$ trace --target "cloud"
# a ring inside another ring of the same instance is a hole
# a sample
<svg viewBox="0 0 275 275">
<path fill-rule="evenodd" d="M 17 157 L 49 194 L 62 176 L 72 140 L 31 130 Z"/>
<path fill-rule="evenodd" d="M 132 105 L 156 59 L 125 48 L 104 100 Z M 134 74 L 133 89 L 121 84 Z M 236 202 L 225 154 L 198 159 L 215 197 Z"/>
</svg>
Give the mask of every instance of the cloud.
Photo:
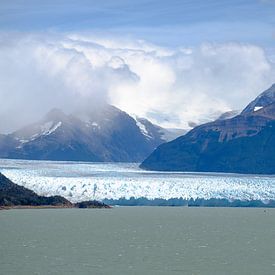
<svg viewBox="0 0 275 275">
<path fill-rule="evenodd" d="M 130 72 L 126 64 L 121 64 L 120 67 L 114 67 L 114 57 L 108 57 L 106 62 L 101 62 L 100 52 L 98 50 L 97 45 L 88 45 L 86 54 L 75 45 L 68 46 L 67 38 L 62 36 L 57 38 L 53 36 L 46 37 L 41 35 L 30 35 L 25 37 L 21 35 L 12 34 L 8 35 L 3 35 L 0 44 L 0 100 L 1 104 L 0 115 L 1 121 L 0 128 L 0 132 L 9 132 L 25 124 L 38 119 L 52 108 L 57 106 L 67 112 L 71 112 L 83 107 L 92 107 L 94 104 L 105 103 L 110 86 L 118 82 L 136 81 L 136 75 Z M 93 56 L 89 52 L 93 51 Z"/>
<path fill-rule="evenodd" d="M 145 52 L 133 52 L 123 51 L 122 55 L 129 65 L 130 69 L 138 75 L 140 79 L 139 83 L 118 85 L 111 95 L 112 101 L 121 108 L 129 112 L 134 112 L 169 127 L 187 127 L 190 120 L 197 123 L 214 118 L 219 113 L 233 109 L 241 109 L 251 100 L 274 81 L 274 65 L 267 58 L 263 49 L 252 45 L 244 45 L 232 43 L 220 45 L 205 44 L 195 48 L 185 48 L 168 53 L 155 51 Z"/>
<path fill-rule="evenodd" d="M 129 113 L 134 113 L 139 116 L 146 117 L 161 125 L 171 127 L 188 127 L 190 121 L 196 123 L 208 120 L 225 111 L 242 108 L 260 92 L 275 81 L 274 72 L 274 66 L 263 49 L 254 45 L 233 43 L 215 44 L 203 44 L 197 47 L 175 49 L 171 48 L 165 48 L 139 40 L 115 38 L 106 38 L 75 34 L 54 34 L 50 33 L 30 34 L 20 34 L 7 32 L 1 34 L 0 47 L 0 100 L 1 104 L 0 115 L 0 132 L 9 132 L 26 123 L 36 120 L 53 107 L 58 107 L 69 113 L 76 109 L 84 107 L 92 108 L 93 104 L 105 102 L 113 104 Z"/>
</svg>

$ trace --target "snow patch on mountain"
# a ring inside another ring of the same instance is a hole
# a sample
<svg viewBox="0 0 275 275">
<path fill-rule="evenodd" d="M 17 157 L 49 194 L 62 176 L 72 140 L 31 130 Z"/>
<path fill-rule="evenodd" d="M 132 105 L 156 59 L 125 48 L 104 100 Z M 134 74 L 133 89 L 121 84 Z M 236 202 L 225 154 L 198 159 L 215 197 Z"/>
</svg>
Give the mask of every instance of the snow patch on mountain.
<svg viewBox="0 0 275 275">
<path fill-rule="evenodd" d="M 24 135 L 21 137 L 16 137 L 14 138 L 20 142 L 20 144 L 15 148 L 19 149 L 23 147 L 23 145 L 32 141 L 33 141 L 42 136 L 47 136 L 53 133 L 60 127 L 61 127 L 62 123 L 61 121 L 55 123 L 52 121 L 48 121 L 38 127 L 38 132 L 35 133 L 29 136 L 28 135 Z"/>
<path fill-rule="evenodd" d="M 255 106 L 254 108 L 254 112 L 255 112 L 263 108 L 263 106 Z"/>
<path fill-rule="evenodd" d="M 25 143 L 29 142 L 29 140 L 21 139 L 19 140 L 22 144 Z"/>
<path fill-rule="evenodd" d="M 151 136 L 150 136 L 147 130 L 145 125 L 141 123 L 137 118 L 136 120 L 136 124 L 139 128 L 140 129 L 142 134 L 148 138 L 150 139 L 153 137 Z"/>
<path fill-rule="evenodd" d="M 63 123 L 59 121 L 59 122 L 55 124 L 52 122 L 48 122 L 43 125 L 42 128 L 43 129 L 41 135 L 49 135 L 56 131 L 62 124 Z"/>
<path fill-rule="evenodd" d="M 187 131 L 186 129 L 168 128 L 163 128 L 150 122 L 150 121 L 144 118 L 137 117 L 136 115 L 131 115 L 134 119 L 142 134 L 148 138 L 149 139 L 153 139 L 156 135 L 162 140 L 165 142 L 168 142 L 180 136 L 185 134 Z"/>
<path fill-rule="evenodd" d="M 275 102 L 275 84 L 273 84 L 270 88 L 266 90 L 257 97 L 245 107 L 245 108 L 242 112 L 242 114 L 246 114 L 250 112 L 254 112 L 259 110 L 261 110 L 257 108 L 264 107 L 265 107 Z"/>
</svg>

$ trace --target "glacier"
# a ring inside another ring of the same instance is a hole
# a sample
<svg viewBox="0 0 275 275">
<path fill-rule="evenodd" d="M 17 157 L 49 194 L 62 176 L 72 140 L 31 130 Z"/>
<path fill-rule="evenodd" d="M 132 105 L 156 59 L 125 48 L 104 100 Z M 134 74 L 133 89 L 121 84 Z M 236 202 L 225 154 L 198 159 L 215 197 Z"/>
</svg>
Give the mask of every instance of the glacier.
<svg viewBox="0 0 275 275">
<path fill-rule="evenodd" d="M 137 163 L 101 163 L 40 161 L 20 160 L 0 159 L 0 172 L 16 183 L 30 189 L 43 196 L 61 195 L 73 202 L 95 199 L 97 200 L 112 199 L 117 200 L 121 198 L 129 199 L 132 197 L 136 198 L 159 199 L 181 198 L 185 199 L 198 198 L 207 199 L 218 198 L 216 199 L 239 200 L 259 200 L 264 201 L 275 200 L 275 176 L 208 173 L 159 172 L 149 171 L 140 170 Z"/>
</svg>

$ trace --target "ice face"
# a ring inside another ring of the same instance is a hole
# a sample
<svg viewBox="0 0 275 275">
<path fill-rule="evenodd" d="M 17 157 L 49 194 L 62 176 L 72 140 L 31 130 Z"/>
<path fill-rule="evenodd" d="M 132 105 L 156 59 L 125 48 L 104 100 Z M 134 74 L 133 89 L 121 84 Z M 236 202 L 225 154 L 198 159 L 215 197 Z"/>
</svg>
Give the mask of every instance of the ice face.
<svg viewBox="0 0 275 275">
<path fill-rule="evenodd" d="M 12 160 L 0 160 L 0 171 L 6 176 L 16 183 L 37 192 L 38 194 L 47 196 L 54 195 L 61 195 L 73 202 L 94 199 L 101 200 L 106 199 L 115 199 L 135 197 L 136 198 L 144 197 L 149 199 L 160 198 L 165 199 L 181 197 L 185 199 L 196 198 L 203 198 L 205 199 L 216 198 L 232 200 L 238 199 L 243 200 L 275 200 L 275 176 L 240 175 L 234 174 L 190 173 L 186 173 L 152 172 L 140 170 L 138 164 L 112 163 L 91 163 L 69 162 L 34 161 Z"/>
</svg>

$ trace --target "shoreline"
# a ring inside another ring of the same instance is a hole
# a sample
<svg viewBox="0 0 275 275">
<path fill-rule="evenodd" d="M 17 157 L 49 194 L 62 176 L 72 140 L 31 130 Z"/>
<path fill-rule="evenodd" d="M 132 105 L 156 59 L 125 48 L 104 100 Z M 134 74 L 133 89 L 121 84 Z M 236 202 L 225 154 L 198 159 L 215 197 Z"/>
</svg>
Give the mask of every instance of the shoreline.
<svg viewBox="0 0 275 275">
<path fill-rule="evenodd" d="M 0 211 L 3 210 L 21 210 L 32 209 L 36 210 L 43 209 L 105 209 L 126 208 L 134 208 L 132 209 L 139 208 L 169 208 L 167 209 L 173 208 L 178 209 L 182 208 L 187 209 L 185 208 L 194 209 L 255 209 L 263 210 L 263 212 L 267 212 L 267 210 L 270 210 L 275 209 L 274 207 L 251 207 L 239 206 L 241 207 L 236 206 L 232 207 L 233 206 L 169 206 L 161 205 L 157 206 L 149 205 L 114 205 L 102 207 L 89 207 L 83 208 L 75 206 L 58 206 L 47 205 L 43 206 L 0 206 Z"/>
<path fill-rule="evenodd" d="M 109 209 L 114 208 L 110 206 L 102 207 L 89 207 L 83 208 L 75 206 L 58 206 L 47 205 L 43 206 L 0 206 L 0 211 L 2 210 L 25 209 Z"/>
</svg>

